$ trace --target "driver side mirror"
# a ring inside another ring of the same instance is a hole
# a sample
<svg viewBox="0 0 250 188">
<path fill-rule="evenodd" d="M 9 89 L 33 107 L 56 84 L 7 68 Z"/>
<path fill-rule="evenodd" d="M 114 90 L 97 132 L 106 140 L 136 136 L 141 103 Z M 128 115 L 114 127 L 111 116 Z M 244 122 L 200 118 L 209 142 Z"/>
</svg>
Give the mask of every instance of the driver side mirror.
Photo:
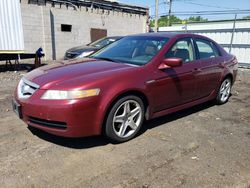
<svg viewBox="0 0 250 188">
<path fill-rule="evenodd" d="M 164 70 L 168 68 L 177 67 L 182 66 L 183 62 L 181 58 L 167 58 L 165 59 L 161 62 L 161 63 L 158 68 L 160 70 Z"/>
</svg>

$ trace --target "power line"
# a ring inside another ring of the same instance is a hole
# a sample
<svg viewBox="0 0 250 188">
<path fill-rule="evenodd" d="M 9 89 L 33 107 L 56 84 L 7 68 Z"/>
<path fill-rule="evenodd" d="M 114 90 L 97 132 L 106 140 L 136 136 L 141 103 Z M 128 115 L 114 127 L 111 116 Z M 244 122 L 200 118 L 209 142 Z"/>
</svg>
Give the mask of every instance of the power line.
<svg viewBox="0 0 250 188">
<path fill-rule="evenodd" d="M 239 14 L 246 14 L 250 13 L 250 10 L 248 9 L 246 10 L 234 10 L 228 11 L 230 10 L 218 11 L 202 11 L 186 12 L 172 12 L 172 15 L 179 16 L 193 16 L 210 15 L 218 15 Z M 161 14 L 158 15 L 160 16 L 169 16 L 165 13 L 161 13 Z M 149 16 L 152 18 L 154 18 L 154 16 Z"/>
<path fill-rule="evenodd" d="M 195 13 L 193 12 L 198 13 L 212 13 L 210 12 L 215 13 L 222 13 L 227 12 L 225 13 L 229 12 L 227 13 L 232 13 L 236 14 L 234 13 L 249 12 L 250 10 L 250 9 L 240 9 L 238 10 L 224 10 L 216 11 L 218 10 L 210 11 L 188 11 L 174 12 L 175 13 Z"/>
<path fill-rule="evenodd" d="M 238 8 L 235 9 L 235 8 L 226 7 L 222 6 L 218 6 L 214 5 L 204 4 L 191 2 L 189 1 L 190 2 L 182 1 L 183 3 L 196 5 L 204 7 L 210 7 L 224 9 L 234 10 L 238 10 Z"/>
<path fill-rule="evenodd" d="M 234 10 L 238 10 L 238 8 L 227 7 L 214 5 L 204 4 L 192 2 L 192 0 L 174 0 L 172 1 L 179 2 L 188 4 L 199 5 L 197 6 L 207 7 L 218 8 L 223 9 Z M 164 2 L 159 3 L 159 5 L 168 4 L 167 1 L 167 0 L 162 1 Z M 156 6 L 154 5 L 150 5 L 149 8 L 154 7 Z"/>
<path fill-rule="evenodd" d="M 173 12 L 173 14 L 178 15 L 188 15 L 192 14 L 201 15 L 215 15 L 230 14 L 243 14 L 250 13 L 250 10 L 248 9 L 246 10 L 239 10 L 223 11 L 203 11 L 187 12 Z"/>
</svg>

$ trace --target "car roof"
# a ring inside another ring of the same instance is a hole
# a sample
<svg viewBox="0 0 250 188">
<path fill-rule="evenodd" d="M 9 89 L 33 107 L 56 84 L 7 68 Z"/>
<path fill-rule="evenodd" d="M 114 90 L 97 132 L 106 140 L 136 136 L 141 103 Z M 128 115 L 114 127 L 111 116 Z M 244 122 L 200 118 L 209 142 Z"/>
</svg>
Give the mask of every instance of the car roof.
<svg viewBox="0 0 250 188">
<path fill-rule="evenodd" d="M 150 36 L 161 37 L 172 38 L 187 37 L 197 37 L 208 38 L 200 35 L 188 33 L 183 33 L 177 32 L 179 33 L 173 32 L 160 32 L 154 33 L 156 32 L 149 32 L 151 33 L 146 33 L 131 35 L 129 36 Z"/>
</svg>

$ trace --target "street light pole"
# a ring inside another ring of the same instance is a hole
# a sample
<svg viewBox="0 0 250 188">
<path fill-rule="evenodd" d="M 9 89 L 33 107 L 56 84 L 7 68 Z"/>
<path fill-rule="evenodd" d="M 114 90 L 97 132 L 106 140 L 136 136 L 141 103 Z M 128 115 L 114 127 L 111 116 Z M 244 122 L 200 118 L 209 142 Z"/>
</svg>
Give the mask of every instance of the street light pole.
<svg viewBox="0 0 250 188">
<path fill-rule="evenodd" d="M 158 11 L 159 1 L 157 0 L 155 0 L 155 21 L 154 28 L 154 32 L 157 32 L 158 28 Z"/>
</svg>

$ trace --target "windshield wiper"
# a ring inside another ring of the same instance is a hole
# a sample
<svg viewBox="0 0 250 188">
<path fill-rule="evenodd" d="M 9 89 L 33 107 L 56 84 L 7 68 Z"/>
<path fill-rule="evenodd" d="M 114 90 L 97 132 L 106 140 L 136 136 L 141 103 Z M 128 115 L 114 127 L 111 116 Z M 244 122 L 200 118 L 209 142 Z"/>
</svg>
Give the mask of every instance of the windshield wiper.
<svg viewBox="0 0 250 188">
<path fill-rule="evenodd" d="M 91 57 L 95 59 L 99 59 L 109 61 L 119 63 L 113 59 L 106 57 Z"/>
</svg>

